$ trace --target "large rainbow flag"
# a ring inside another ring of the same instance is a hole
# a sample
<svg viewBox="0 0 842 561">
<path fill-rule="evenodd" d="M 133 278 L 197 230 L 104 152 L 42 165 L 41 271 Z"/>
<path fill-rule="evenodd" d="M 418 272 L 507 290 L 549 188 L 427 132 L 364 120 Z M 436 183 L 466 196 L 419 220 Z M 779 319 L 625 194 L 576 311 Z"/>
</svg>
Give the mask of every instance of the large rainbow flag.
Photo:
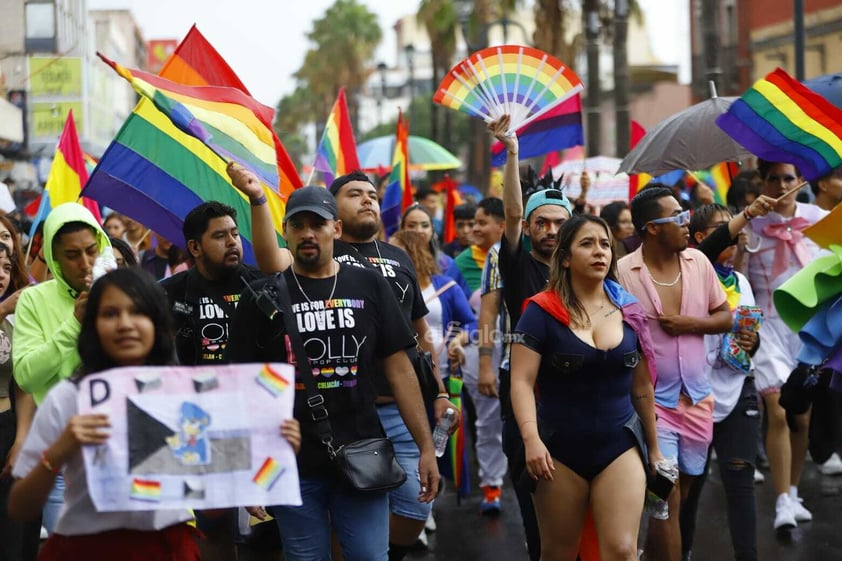
<svg viewBox="0 0 842 561">
<path fill-rule="evenodd" d="M 183 246 L 182 221 L 188 212 L 204 201 L 216 200 L 233 207 L 237 212 L 246 263 L 254 263 L 251 241 L 251 213 L 248 199 L 232 186 L 225 170 L 227 164 L 202 142 L 180 130 L 148 99 L 142 98 L 105 152 L 84 190 L 85 195 L 144 224 L 168 239 Z M 165 78 L 194 85 L 228 85 L 247 93 L 222 57 L 214 50 L 194 26 L 176 50 L 162 71 Z M 278 160 L 290 161 L 291 172 L 283 165 L 278 166 L 281 195 L 290 192 L 302 184 L 284 149 L 277 141 Z M 284 208 L 284 199 L 267 186 L 264 190 L 268 199 L 279 241 Z"/>
<path fill-rule="evenodd" d="M 717 124 L 730 136 L 754 154 L 766 160 L 791 163 L 797 166 L 805 178 L 809 180 L 820 178 L 842 164 L 842 111 L 824 98 L 808 89 L 790 76 L 783 69 L 778 68 L 756 83 L 740 98 L 732 103 L 728 111 L 717 118 Z"/>
<path fill-rule="evenodd" d="M 355 139 L 348 111 L 344 88 L 340 88 L 338 96 L 329 116 L 317 150 L 314 168 L 323 173 L 325 183 L 328 187 L 335 178 L 360 169 Z"/>
<path fill-rule="evenodd" d="M 399 112 L 397 124 L 396 137 L 391 170 L 381 206 L 381 215 L 383 226 L 388 237 L 398 230 L 402 213 L 407 208 L 412 205 L 413 199 L 409 179 L 409 169 L 408 142 L 409 132 L 408 127 L 402 116 L 402 112 Z"/>
</svg>

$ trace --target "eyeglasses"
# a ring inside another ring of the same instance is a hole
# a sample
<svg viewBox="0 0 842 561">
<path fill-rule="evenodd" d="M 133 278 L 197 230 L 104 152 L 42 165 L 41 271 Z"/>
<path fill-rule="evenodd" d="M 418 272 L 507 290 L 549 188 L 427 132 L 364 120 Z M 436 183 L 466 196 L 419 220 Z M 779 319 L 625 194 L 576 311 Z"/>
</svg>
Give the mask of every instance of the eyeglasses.
<svg viewBox="0 0 842 561">
<path fill-rule="evenodd" d="M 794 182 L 797 178 L 792 175 L 785 175 L 779 176 L 775 175 L 771 175 L 766 178 L 766 182 L 775 183 L 782 181 L 788 183 Z"/>
<path fill-rule="evenodd" d="M 675 223 L 680 227 L 688 225 L 690 222 L 690 211 L 688 210 L 680 213 L 676 215 L 667 217 L 650 220 L 647 224 L 651 223 L 654 224 L 658 224 Z M 645 231 L 645 226 L 641 229 Z"/>
</svg>

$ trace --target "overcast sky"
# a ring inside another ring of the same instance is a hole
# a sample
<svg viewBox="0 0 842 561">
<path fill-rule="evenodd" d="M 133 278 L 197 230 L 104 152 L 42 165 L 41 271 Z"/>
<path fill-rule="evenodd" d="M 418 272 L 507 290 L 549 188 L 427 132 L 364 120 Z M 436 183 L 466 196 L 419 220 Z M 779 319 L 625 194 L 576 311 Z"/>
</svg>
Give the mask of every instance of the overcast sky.
<svg viewBox="0 0 842 561">
<path fill-rule="evenodd" d="M 292 75 L 300 66 L 308 46 L 305 35 L 312 27 L 311 22 L 320 17 L 335 0 L 87 0 L 89 9 L 130 9 L 147 39 L 181 39 L 194 23 L 228 62 L 258 100 L 274 108 L 279 98 L 295 89 Z M 647 22 L 656 55 L 662 62 L 677 64 L 680 58 L 690 56 L 676 48 L 689 33 L 687 19 L 680 11 L 684 2 L 657 0 L 638 0 L 647 15 Z M 395 64 L 395 33 L 392 26 L 398 19 L 417 10 L 418 0 L 358 0 L 378 15 L 384 38 L 376 58 Z M 684 81 L 689 80 L 689 71 L 685 71 Z"/>
</svg>

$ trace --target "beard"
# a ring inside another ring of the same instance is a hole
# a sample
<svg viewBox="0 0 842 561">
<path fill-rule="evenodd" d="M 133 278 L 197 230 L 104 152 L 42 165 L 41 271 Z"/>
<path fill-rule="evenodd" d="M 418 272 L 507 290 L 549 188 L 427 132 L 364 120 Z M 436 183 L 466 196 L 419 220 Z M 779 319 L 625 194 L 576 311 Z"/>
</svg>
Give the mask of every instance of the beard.
<svg viewBox="0 0 842 561">
<path fill-rule="evenodd" d="M 380 229 L 380 224 L 377 220 L 361 220 L 354 222 L 343 222 L 343 232 L 348 234 L 352 238 L 363 241 L 368 241 L 376 236 Z"/>
</svg>

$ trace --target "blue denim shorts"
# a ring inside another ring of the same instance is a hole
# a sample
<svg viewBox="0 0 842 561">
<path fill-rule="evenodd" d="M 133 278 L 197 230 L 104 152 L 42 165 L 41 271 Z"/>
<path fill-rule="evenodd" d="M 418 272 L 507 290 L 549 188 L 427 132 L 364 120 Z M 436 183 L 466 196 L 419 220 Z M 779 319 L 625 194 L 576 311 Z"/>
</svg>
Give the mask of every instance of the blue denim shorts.
<svg viewBox="0 0 842 561">
<path fill-rule="evenodd" d="M 420 485 L 418 467 L 420 452 L 404 422 L 399 412 L 396 404 L 379 405 L 377 409 L 383 427 L 388 438 L 393 444 L 397 460 L 406 473 L 407 477 L 406 482 L 400 487 L 390 492 L 389 497 L 390 513 L 415 520 L 426 520 L 432 508 L 432 504 L 419 501 Z"/>
</svg>

